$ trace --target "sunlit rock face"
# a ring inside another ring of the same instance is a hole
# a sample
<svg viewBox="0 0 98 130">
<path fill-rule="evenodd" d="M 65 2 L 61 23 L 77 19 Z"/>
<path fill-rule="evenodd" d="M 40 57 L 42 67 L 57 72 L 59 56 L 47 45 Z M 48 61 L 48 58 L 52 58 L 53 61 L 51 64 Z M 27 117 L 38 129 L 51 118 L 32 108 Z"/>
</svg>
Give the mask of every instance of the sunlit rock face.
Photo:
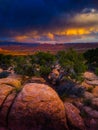
<svg viewBox="0 0 98 130">
<path fill-rule="evenodd" d="M 16 130 L 66 130 L 67 128 L 66 118 L 65 114 L 65 110 L 64 105 L 54 90 L 48 86 L 44 84 L 30 83 L 22 87 L 20 91 L 15 91 L 15 89 L 13 89 L 13 86 L 7 86 L 0 87 L 1 89 L 0 99 L 4 100 L 2 102 L 2 104 L 0 110 L 0 128 L 5 130 L 5 129 Z M 5 87 L 7 88 L 7 92 L 4 93 Z M 3 96 L 3 95 L 5 95 L 4 99 Z"/>
</svg>

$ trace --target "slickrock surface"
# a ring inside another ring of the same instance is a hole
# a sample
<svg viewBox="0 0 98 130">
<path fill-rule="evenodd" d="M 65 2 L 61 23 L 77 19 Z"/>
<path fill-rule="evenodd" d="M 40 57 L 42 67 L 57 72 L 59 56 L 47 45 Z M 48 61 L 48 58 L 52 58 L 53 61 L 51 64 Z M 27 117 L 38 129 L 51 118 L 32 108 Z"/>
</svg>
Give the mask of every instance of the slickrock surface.
<svg viewBox="0 0 98 130">
<path fill-rule="evenodd" d="M 14 86 L 16 87 L 16 82 L 15 85 L 11 84 L 12 86 L 7 85 L 3 84 L 3 80 L 0 80 L 1 85 L 0 86 L 0 130 L 23 130 L 67 130 L 67 124 L 66 120 L 65 111 L 64 105 L 54 90 L 48 86 L 44 84 L 31 83 L 26 85 L 22 87 L 20 91 L 15 91 Z M 9 84 L 7 80 L 5 80 L 7 84 Z"/>
</svg>

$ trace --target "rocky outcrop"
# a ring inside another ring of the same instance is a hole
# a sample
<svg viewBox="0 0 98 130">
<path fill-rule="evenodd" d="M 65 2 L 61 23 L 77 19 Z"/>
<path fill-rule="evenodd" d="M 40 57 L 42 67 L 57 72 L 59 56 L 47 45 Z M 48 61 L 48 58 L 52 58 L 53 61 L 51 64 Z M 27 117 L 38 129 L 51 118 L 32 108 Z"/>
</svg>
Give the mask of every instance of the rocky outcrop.
<svg viewBox="0 0 98 130">
<path fill-rule="evenodd" d="M 84 99 L 86 100 L 94 98 L 94 95 L 91 93 L 86 91 L 84 94 Z"/>
<path fill-rule="evenodd" d="M 68 120 L 70 125 L 71 125 L 77 129 L 78 128 L 80 130 L 85 130 L 85 125 L 83 119 L 81 118 L 79 109 L 78 109 L 73 105 L 70 103 L 65 103 L 64 106 L 65 104 L 65 109 Z"/>
<path fill-rule="evenodd" d="M 83 109 L 88 116 L 92 118 L 98 119 L 98 111 L 91 108 L 92 107 L 84 106 Z"/>
<path fill-rule="evenodd" d="M 85 80 L 84 86 L 88 87 L 89 86 L 87 85 L 92 86 L 98 85 L 98 76 L 97 76 L 92 72 L 85 72 L 83 76 Z"/>
<path fill-rule="evenodd" d="M 97 86 L 98 84 L 98 80 L 96 80 L 88 81 L 87 79 L 86 83 L 90 85 Z"/>
<path fill-rule="evenodd" d="M 22 88 L 19 92 L 15 91 L 14 86 L 13 86 L 2 84 L 3 82 L 1 79 L 0 84 L 1 82 L 0 89 L 0 130 L 8 130 L 6 129 L 15 130 L 66 130 L 67 128 L 67 124 L 66 120 L 65 111 L 64 105 L 54 90 L 48 86 L 44 84 L 31 83 L 24 86 Z M 6 83 L 8 83 L 7 80 Z"/>
<path fill-rule="evenodd" d="M 98 79 L 98 77 L 92 72 L 87 71 L 87 72 L 84 73 L 83 77 L 86 79 L 91 81 L 94 80 Z"/>
</svg>

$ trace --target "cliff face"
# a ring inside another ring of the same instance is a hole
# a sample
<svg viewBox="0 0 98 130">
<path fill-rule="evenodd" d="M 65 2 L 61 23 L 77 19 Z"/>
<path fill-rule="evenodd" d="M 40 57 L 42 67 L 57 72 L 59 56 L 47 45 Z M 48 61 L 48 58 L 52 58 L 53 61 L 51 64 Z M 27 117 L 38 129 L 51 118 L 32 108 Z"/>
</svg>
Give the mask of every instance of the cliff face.
<svg viewBox="0 0 98 130">
<path fill-rule="evenodd" d="M 8 78 L 4 78 L 6 79 L 2 79 L 2 81 L 0 85 L 0 130 L 4 130 L 8 129 L 13 130 L 54 130 L 66 130 L 67 128 L 66 118 L 65 113 L 64 105 L 54 90 L 48 86 L 44 84 L 32 83 L 27 84 L 24 86 L 19 85 L 19 81 L 11 80 L 9 78 L 9 82 L 8 83 Z"/>
</svg>

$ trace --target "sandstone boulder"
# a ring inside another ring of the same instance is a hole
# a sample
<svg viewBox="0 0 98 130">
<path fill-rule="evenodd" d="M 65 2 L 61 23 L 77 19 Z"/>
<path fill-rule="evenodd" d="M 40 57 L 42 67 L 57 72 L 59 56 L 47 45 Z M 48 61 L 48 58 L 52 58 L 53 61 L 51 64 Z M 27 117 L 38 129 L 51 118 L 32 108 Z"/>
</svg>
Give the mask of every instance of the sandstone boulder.
<svg viewBox="0 0 98 130">
<path fill-rule="evenodd" d="M 74 105 L 73 105 L 70 103 L 65 103 L 65 109 L 66 113 L 69 123 L 70 124 L 75 127 L 76 127 L 76 130 L 78 128 L 80 130 L 85 130 L 85 125 L 83 120 L 79 114 L 80 114 L 79 108 L 78 110 Z"/>
<path fill-rule="evenodd" d="M 65 110 L 64 105 L 54 90 L 48 86 L 43 84 L 30 83 L 30 84 L 25 85 L 21 91 L 17 96 L 10 110 L 10 112 L 8 116 L 8 128 L 11 130 L 66 130 L 67 128 L 65 113 Z"/>
</svg>

